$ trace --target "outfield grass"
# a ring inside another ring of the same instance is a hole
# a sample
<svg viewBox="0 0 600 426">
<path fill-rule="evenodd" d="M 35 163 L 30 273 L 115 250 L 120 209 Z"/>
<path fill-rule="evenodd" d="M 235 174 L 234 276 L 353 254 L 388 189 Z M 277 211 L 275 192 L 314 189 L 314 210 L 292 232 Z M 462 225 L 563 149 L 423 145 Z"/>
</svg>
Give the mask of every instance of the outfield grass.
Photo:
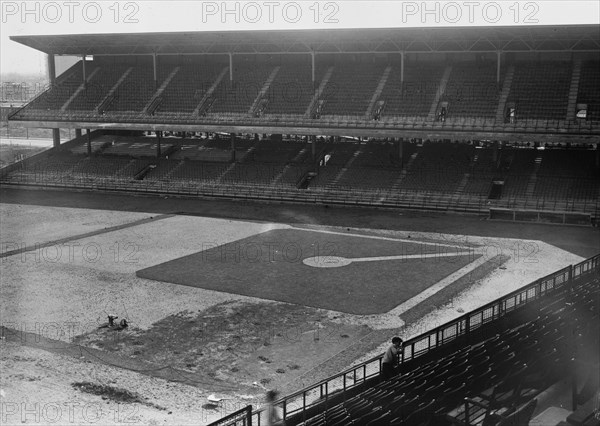
<svg viewBox="0 0 600 426">
<path fill-rule="evenodd" d="M 302 259 L 316 255 L 325 256 L 342 256 L 350 258 L 380 256 L 427 254 L 436 253 L 438 249 L 447 253 L 449 249 L 420 244 L 416 242 L 411 243 L 297 230 L 273 230 L 221 246 L 205 244 L 203 251 L 138 271 L 137 275 L 144 278 L 213 290 L 361 315 L 387 312 L 453 272 L 473 261 L 477 255 L 357 262 L 341 268 L 316 268 L 304 265 Z"/>
</svg>

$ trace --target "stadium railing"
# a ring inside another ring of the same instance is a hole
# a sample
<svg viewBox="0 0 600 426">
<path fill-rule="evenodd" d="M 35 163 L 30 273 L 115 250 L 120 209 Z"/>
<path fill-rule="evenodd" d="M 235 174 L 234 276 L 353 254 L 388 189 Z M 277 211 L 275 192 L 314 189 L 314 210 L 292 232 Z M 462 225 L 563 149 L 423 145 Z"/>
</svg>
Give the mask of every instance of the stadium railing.
<svg viewBox="0 0 600 426">
<path fill-rule="evenodd" d="M 216 421 L 209 424 L 208 426 L 222 426 L 234 424 L 234 425 L 247 426 L 252 426 L 252 405 L 249 405 L 228 415 Z"/>
<path fill-rule="evenodd" d="M 113 112 L 107 116 L 90 111 L 71 111 L 67 112 L 27 109 L 29 104 L 9 115 L 11 120 L 19 120 L 21 113 L 26 109 L 34 115 L 37 120 L 46 119 L 56 121 L 68 121 L 85 120 L 93 122 L 145 123 L 154 124 L 158 121 L 168 124 L 226 124 L 233 125 L 292 126 L 331 128 L 410 129 L 415 130 L 440 129 L 456 131 L 530 132 L 571 133 L 589 134 L 600 130 L 600 123 L 595 121 L 546 119 L 519 119 L 514 123 L 503 123 L 489 117 L 450 117 L 444 122 L 428 120 L 426 116 L 384 116 L 378 121 L 362 116 L 324 116 L 319 119 L 308 118 L 302 115 L 282 114 L 268 114 L 258 118 L 242 113 L 221 113 L 198 117 L 190 113 L 162 113 L 156 116 L 137 112 Z"/>
<path fill-rule="evenodd" d="M 541 215 L 558 212 L 590 214 L 592 218 L 597 218 L 600 211 L 600 199 L 570 200 L 550 200 L 521 197 L 510 197 L 499 200 L 488 200 L 487 197 L 475 194 L 455 193 L 445 194 L 435 191 L 402 190 L 394 191 L 389 188 L 370 189 L 355 187 L 338 187 L 310 188 L 306 190 L 279 186 L 267 187 L 249 182 L 229 183 L 223 181 L 218 184 L 212 182 L 173 180 L 131 180 L 126 178 L 107 180 L 103 177 L 88 176 L 84 181 L 76 176 L 70 177 L 66 175 L 57 180 L 55 174 L 44 175 L 43 170 L 35 170 L 35 176 L 28 176 L 27 172 L 15 174 L 20 168 L 19 163 L 1 177 L 3 182 L 24 185 L 73 187 L 90 189 L 166 193 L 216 197 L 278 200 L 300 202 L 365 206 L 395 207 L 447 211 L 469 212 L 489 215 L 491 209 L 507 209 L 519 211 L 533 211 Z"/>
<path fill-rule="evenodd" d="M 574 265 L 570 265 L 504 296 L 458 318 L 445 324 L 404 342 L 404 350 L 402 355 L 401 364 L 415 359 L 454 341 L 460 337 L 476 333 L 485 325 L 500 319 L 513 311 L 530 303 L 537 302 L 546 295 L 558 291 L 572 289 L 575 280 L 588 276 L 596 276 L 600 271 L 600 254 Z M 332 398 L 346 400 L 351 391 L 366 383 L 368 380 L 379 376 L 383 358 L 381 354 L 342 372 L 303 389 L 286 396 L 274 404 L 282 411 L 284 420 L 296 416 L 304 416 L 310 410 L 315 411 L 320 405 L 325 409 Z M 262 409 L 252 413 L 252 425 L 259 426 L 265 423 Z M 235 422 L 228 425 L 237 425 Z"/>
</svg>

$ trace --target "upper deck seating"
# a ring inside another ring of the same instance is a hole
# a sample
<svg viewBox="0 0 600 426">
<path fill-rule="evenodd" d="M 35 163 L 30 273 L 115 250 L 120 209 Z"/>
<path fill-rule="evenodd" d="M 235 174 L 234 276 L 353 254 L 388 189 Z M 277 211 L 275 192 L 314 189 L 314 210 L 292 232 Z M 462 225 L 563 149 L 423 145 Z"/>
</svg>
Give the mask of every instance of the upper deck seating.
<svg viewBox="0 0 600 426">
<path fill-rule="evenodd" d="M 588 105 L 588 109 L 587 120 L 600 120 L 600 62 L 596 61 L 587 61 L 582 64 L 577 101 L 579 103 L 584 103 Z"/>
<path fill-rule="evenodd" d="M 67 111 L 85 111 L 91 113 L 95 110 L 109 93 L 130 66 L 123 64 L 101 64 L 98 71 L 91 77 L 86 86 L 73 100 L 67 107 Z"/>
<path fill-rule="evenodd" d="M 341 62 L 336 64 L 332 74 L 319 99 L 326 101 L 320 114 L 325 115 L 360 116 L 364 116 L 378 84 L 386 64 L 381 63 L 368 64 L 352 63 L 345 63 Z"/>
<path fill-rule="evenodd" d="M 304 115 L 314 95 L 316 87 L 313 86 L 310 64 L 283 64 L 270 86 L 266 96 L 268 103 L 265 112 L 267 114 L 289 114 Z M 323 73 L 324 67 L 317 67 L 315 86 L 318 85 Z"/>
<path fill-rule="evenodd" d="M 214 62 L 207 61 L 206 63 L 190 64 L 181 65 L 179 70 L 173 77 L 161 95 L 162 100 L 154 114 L 169 113 L 192 113 L 199 105 L 207 91 L 210 89 L 215 82 L 219 73 L 224 69 L 225 65 Z"/>
<path fill-rule="evenodd" d="M 448 117 L 494 117 L 497 111 L 501 84 L 496 82 L 496 65 L 492 63 L 482 63 L 468 62 L 466 63 L 458 63 L 453 65 L 442 101 L 449 102 Z"/>
<path fill-rule="evenodd" d="M 35 114 L 34 110 L 41 110 L 54 111 L 58 112 L 61 108 L 70 98 L 83 83 L 83 74 L 81 62 L 79 62 L 57 78 L 56 82 L 46 91 L 33 100 L 24 111 L 26 114 L 30 112 Z"/>
<path fill-rule="evenodd" d="M 384 116 L 418 117 L 423 118 L 427 116 L 429 112 L 442 78 L 445 68 L 442 64 L 431 64 L 418 66 L 414 64 L 409 64 L 405 65 L 404 74 L 404 83 L 401 83 L 401 71 L 399 65 L 394 65 L 379 99 L 385 101 L 385 105 L 383 113 Z"/>
<path fill-rule="evenodd" d="M 207 112 L 211 114 L 222 113 L 228 113 L 247 114 L 249 111 L 267 79 L 275 66 L 259 63 L 242 63 L 237 65 L 234 64 L 233 77 L 233 82 L 228 77 L 224 78 L 213 93 L 214 101 Z"/>
<path fill-rule="evenodd" d="M 552 119 L 565 120 L 567 113 L 568 98 L 572 75 L 572 64 L 568 62 L 540 62 L 536 63 L 528 62 L 515 64 L 515 70 L 508 101 L 515 102 L 517 119 Z"/>
</svg>

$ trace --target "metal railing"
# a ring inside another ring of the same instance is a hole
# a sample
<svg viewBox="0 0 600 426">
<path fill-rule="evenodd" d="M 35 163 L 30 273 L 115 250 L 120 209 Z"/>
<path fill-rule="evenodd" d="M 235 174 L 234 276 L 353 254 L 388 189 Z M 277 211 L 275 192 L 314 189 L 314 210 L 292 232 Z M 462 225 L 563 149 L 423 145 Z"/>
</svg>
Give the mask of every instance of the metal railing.
<svg viewBox="0 0 600 426">
<path fill-rule="evenodd" d="M 284 126 L 318 128 L 347 129 L 364 128 L 386 130 L 434 130 L 465 131 L 479 131 L 509 133 L 533 132 L 540 133 L 556 133 L 597 134 L 600 130 L 600 122 L 596 121 L 541 119 L 523 119 L 513 123 L 498 122 L 495 118 L 467 118 L 459 117 L 451 118 L 444 122 L 428 120 L 426 116 L 403 116 L 383 117 L 379 122 L 357 116 L 324 116 L 319 119 L 307 118 L 301 115 L 265 115 L 258 118 L 244 114 L 228 113 L 212 114 L 205 116 L 195 116 L 190 113 L 158 114 L 151 115 L 141 112 L 111 115 L 110 119 L 103 115 L 89 111 L 55 111 L 37 110 L 29 108 L 29 104 L 11 114 L 9 120 L 23 120 L 29 114 L 37 120 L 65 121 L 111 122 L 124 124 L 143 123 L 152 124 L 213 125 L 262 126 Z M 25 116 L 19 116 L 25 111 Z"/>
<path fill-rule="evenodd" d="M 28 168 L 18 164 L 9 170 L 12 175 L 2 176 L 2 182 L 14 184 L 114 191 L 122 191 L 171 194 L 176 195 L 253 199 L 260 200 L 277 200 L 293 202 L 336 204 L 346 205 L 402 208 L 489 214 L 490 209 L 528 210 L 540 212 L 581 213 L 589 214 L 593 217 L 598 217 L 600 210 L 600 199 L 592 199 L 552 201 L 522 197 L 518 198 L 514 197 L 498 200 L 490 200 L 485 196 L 464 193 L 446 194 L 436 191 L 401 190 L 393 191 L 389 188 L 367 190 L 348 187 L 344 188 L 333 187 L 300 189 L 276 185 L 271 187 L 257 184 L 247 183 L 206 182 L 174 180 L 136 180 L 132 178 L 100 177 L 90 174 L 72 172 L 73 164 L 65 165 L 66 170 L 50 172 L 41 167 Z"/>
<path fill-rule="evenodd" d="M 208 426 L 252 426 L 252 405 L 249 405 L 216 421 L 209 424 Z"/>
</svg>

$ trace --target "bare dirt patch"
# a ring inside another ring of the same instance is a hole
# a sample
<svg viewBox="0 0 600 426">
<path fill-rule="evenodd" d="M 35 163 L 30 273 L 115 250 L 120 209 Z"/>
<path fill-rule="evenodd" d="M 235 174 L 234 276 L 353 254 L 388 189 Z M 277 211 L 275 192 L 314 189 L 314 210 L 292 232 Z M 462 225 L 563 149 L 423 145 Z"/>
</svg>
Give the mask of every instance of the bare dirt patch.
<svg viewBox="0 0 600 426">
<path fill-rule="evenodd" d="M 264 387 L 293 389 L 292 379 L 300 375 L 343 350 L 371 331 L 368 326 L 344 325 L 329 320 L 326 312 L 304 306 L 276 303 L 255 303 L 225 302 L 200 311 L 182 311 L 159 320 L 146 330 L 129 328 L 118 331 L 104 327 L 76 337 L 74 343 L 106 351 L 161 366 L 168 365 L 190 375 L 213 379 L 239 385 L 255 386 L 258 394 L 264 392 Z"/>
</svg>

